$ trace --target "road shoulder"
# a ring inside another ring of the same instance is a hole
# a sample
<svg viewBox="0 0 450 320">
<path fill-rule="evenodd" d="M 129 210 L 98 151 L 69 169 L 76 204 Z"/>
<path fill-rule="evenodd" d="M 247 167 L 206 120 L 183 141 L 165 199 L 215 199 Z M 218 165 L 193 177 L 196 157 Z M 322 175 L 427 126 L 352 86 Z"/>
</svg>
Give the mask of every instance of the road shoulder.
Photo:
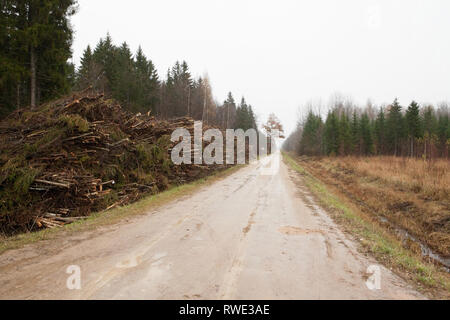
<svg viewBox="0 0 450 320">
<path fill-rule="evenodd" d="M 449 299 L 450 295 L 448 274 L 441 271 L 434 265 L 423 261 L 403 247 L 400 241 L 387 231 L 376 221 L 366 215 L 353 203 L 340 194 L 337 188 L 325 184 L 313 176 L 295 160 L 293 156 L 283 152 L 283 159 L 290 169 L 296 172 L 302 182 L 309 190 L 320 205 L 337 224 L 359 244 L 358 251 L 371 256 L 413 286 L 420 292 L 431 298 L 438 299 Z"/>
</svg>

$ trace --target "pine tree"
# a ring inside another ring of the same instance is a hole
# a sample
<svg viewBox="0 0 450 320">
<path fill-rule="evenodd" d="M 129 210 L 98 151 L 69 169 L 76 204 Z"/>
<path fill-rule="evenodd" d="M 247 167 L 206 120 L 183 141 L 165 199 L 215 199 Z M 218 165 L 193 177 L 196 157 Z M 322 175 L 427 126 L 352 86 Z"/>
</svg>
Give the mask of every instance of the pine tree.
<svg viewBox="0 0 450 320">
<path fill-rule="evenodd" d="M 361 144 L 360 127 L 359 120 L 356 111 L 354 111 L 353 114 L 351 125 L 351 132 L 352 148 L 353 154 L 357 154 L 359 155 L 361 151 Z"/>
<path fill-rule="evenodd" d="M 257 130 L 256 118 L 251 105 L 249 105 L 248 108 L 248 116 L 249 124 L 248 122 L 249 127 L 253 128 L 253 129 Z"/>
<path fill-rule="evenodd" d="M 8 108 L 15 104 L 29 103 L 33 108 L 42 101 L 48 100 L 69 91 L 73 67 L 67 62 L 71 55 L 71 45 L 73 37 L 73 33 L 68 19 L 75 13 L 76 0 L 10 0 L 1 2 L 0 37 L 2 43 L 0 51 L 0 68 L 10 73 L 5 77 L 1 76 L 4 80 L 0 86 L 0 92 L 6 91 L 10 92 L 4 99 Z M 22 93 L 22 88 L 28 88 L 27 101 L 23 102 L 19 101 Z"/>
<path fill-rule="evenodd" d="M 324 143 L 325 149 L 327 154 L 332 156 L 339 155 L 339 147 L 340 143 L 339 138 L 339 128 L 338 119 L 335 111 L 333 111 L 328 114 L 325 124 L 324 133 Z"/>
<path fill-rule="evenodd" d="M 140 46 L 134 58 L 126 41 L 119 48 L 113 44 L 111 36 L 107 34 L 106 38 L 99 41 L 93 53 L 89 45 L 86 49 L 81 60 L 81 64 L 77 74 L 76 88 L 83 89 L 89 86 L 93 86 L 94 90 L 99 91 L 121 102 L 122 106 L 133 112 L 137 112 L 146 113 L 150 111 L 156 114 L 161 89 L 156 69 L 152 62 L 147 59 Z"/>
<path fill-rule="evenodd" d="M 448 109 L 447 109 L 439 115 L 439 117 L 437 127 L 437 134 L 441 151 L 441 155 L 442 157 L 446 157 L 448 156 L 446 152 L 448 147 L 450 144 L 450 125 Z"/>
<path fill-rule="evenodd" d="M 170 117 L 176 117 L 185 116 L 189 114 L 195 118 L 198 117 L 199 110 L 201 110 L 200 120 L 205 116 L 211 117 L 213 113 L 210 109 L 211 105 L 212 95 L 209 83 L 205 78 L 196 83 L 193 80 L 186 62 L 184 60 L 181 64 L 178 60 L 168 72 L 164 88 L 164 107 L 168 112 Z M 206 102 L 207 108 L 205 108 L 205 103 Z"/>
<path fill-rule="evenodd" d="M 117 52 L 117 48 L 113 44 L 112 39 L 109 33 L 108 33 L 105 39 L 100 39 L 93 53 L 93 58 L 99 69 L 98 76 L 96 80 L 95 87 L 97 90 L 101 91 L 106 94 L 111 93 L 113 89 L 115 79 L 117 79 L 117 64 L 116 60 Z"/>
<path fill-rule="evenodd" d="M 435 134 L 436 132 L 437 124 L 437 120 L 435 112 L 433 107 L 431 106 L 427 106 L 424 110 L 422 118 L 422 124 L 424 132 L 424 133 L 429 135 L 430 136 Z"/>
<path fill-rule="evenodd" d="M 84 52 L 80 62 L 80 66 L 77 73 L 76 78 L 76 89 L 80 90 L 84 89 L 90 86 L 95 86 L 97 77 L 99 76 L 100 68 L 96 63 L 94 59 L 92 50 L 90 46 L 88 45 Z"/>
<path fill-rule="evenodd" d="M 184 60 L 181 65 L 180 83 L 179 86 L 180 93 L 181 99 L 183 101 L 180 102 L 182 106 L 185 106 L 185 110 L 186 110 L 185 114 L 188 115 L 190 112 L 190 99 L 192 88 L 193 82 L 192 77 L 187 64 Z"/>
<path fill-rule="evenodd" d="M 370 123 L 369 117 L 367 113 L 364 113 L 361 118 L 360 124 L 361 144 L 361 150 L 364 155 L 371 155 L 373 152 L 373 141 Z"/>
<path fill-rule="evenodd" d="M 402 112 L 401 113 L 402 108 L 399 103 L 397 98 L 395 99 L 393 104 L 390 107 L 387 120 L 387 138 L 390 151 L 396 156 L 400 155 L 401 146 L 401 142 L 404 135 L 404 126 Z"/>
<path fill-rule="evenodd" d="M 226 108 L 225 113 L 225 127 L 228 128 L 233 128 L 235 127 L 236 115 L 236 105 L 235 101 L 231 92 L 229 92 L 227 98 L 227 99 L 224 103 L 224 107 Z"/>
<path fill-rule="evenodd" d="M 376 120 L 371 103 L 363 109 L 361 117 L 357 115 L 358 110 L 353 108 L 353 116 L 351 122 L 348 115 L 352 108 L 341 108 L 339 104 L 334 110 L 329 112 L 324 124 L 319 117 L 310 111 L 306 120 L 298 125 L 297 130 L 286 140 L 285 147 L 291 150 L 296 149 L 301 155 L 349 155 L 348 146 L 350 146 L 350 151 L 357 155 L 392 154 L 399 156 L 415 155 L 422 146 L 424 150 L 424 154 L 427 158 L 436 156 L 448 157 L 450 142 L 450 125 L 448 103 L 442 103 L 436 112 L 432 105 L 421 110 L 416 102 L 412 102 L 403 117 L 402 108 L 396 98 L 394 102 L 388 109 L 387 116 L 384 109 L 380 107 Z M 296 141 L 298 148 L 292 146 Z M 411 147 L 411 140 L 415 143 Z"/>
<path fill-rule="evenodd" d="M 436 138 L 437 119 L 435 113 L 433 106 L 427 106 L 424 110 L 422 118 L 422 126 L 424 134 L 423 139 L 424 137 L 424 155 L 427 159 L 430 154 L 431 157 L 431 147 L 433 144 L 433 142 Z"/>
<path fill-rule="evenodd" d="M 244 97 L 241 100 L 241 102 L 236 111 L 236 114 L 235 129 L 242 129 L 245 131 L 249 129 L 255 129 L 257 128 L 255 116 L 253 112 L 252 107 L 248 105 Z"/>
<path fill-rule="evenodd" d="M 321 117 L 317 115 L 310 111 L 303 126 L 302 138 L 301 138 L 299 147 L 298 149 L 300 154 L 303 155 L 317 156 L 322 154 L 322 141 L 323 123 Z"/>
<path fill-rule="evenodd" d="M 194 80 L 193 84 L 191 92 L 191 98 L 190 100 L 191 104 L 190 111 L 191 117 L 197 120 L 202 120 L 204 115 L 205 95 L 205 83 L 204 78 L 200 77 L 195 81 Z"/>
<path fill-rule="evenodd" d="M 342 155 L 347 155 L 351 153 L 352 151 L 352 135 L 350 121 L 347 114 L 343 112 L 339 121 L 339 154 Z"/>
<path fill-rule="evenodd" d="M 375 121 L 374 132 L 374 134 L 376 142 L 376 150 L 377 154 L 384 154 L 385 152 L 386 138 L 386 132 L 385 134 L 386 127 L 385 116 L 383 108 L 380 108 L 377 118 Z"/>
<path fill-rule="evenodd" d="M 406 117 L 405 115 L 406 121 L 407 131 L 410 142 L 410 156 L 413 157 L 414 155 L 414 143 L 415 139 L 420 138 L 421 134 L 421 122 L 419 114 L 419 105 L 414 101 L 413 101 L 408 108 L 406 112 Z"/>
<path fill-rule="evenodd" d="M 27 10 L 21 14 L 28 14 L 28 19 L 27 24 L 24 30 L 25 40 L 27 42 L 29 50 L 31 80 L 30 103 L 32 108 L 39 103 L 50 99 L 62 94 L 66 93 L 71 89 L 69 84 L 68 77 L 70 73 L 70 67 L 67 60 L 71 57 L 71 46 L 73 37 L 73 33 L 69 21 L 69 17 L 75 13 L 74 6 L 76 2 L 72 0 L 51 0 L 37 1 L 30 0 L 25 1 Z"/>
<path fill-rule="evenodd" d="M 120 48 L 115 49 L 114 72 L 114 77 L 110 78 L 112 93 L 113 97 L 119 101 L 121 101 L 124 107 L 134 112 L 139 112 L 134 103 L 133 94 L 135 83 L 136 78 L 134 72 L 133 59 L 131 51 L 127 43 L 125 41 Z"/>
<path fill-rule="evenodd" d="M 159 81 L 157 71 L 152 61 L 147 59 L 143 52 L 142 48 L 139 46 L 136 56 L 134 64 L 136 76 L 135 82 L 136 98 L 135 104 L 136 104 L 139 111 L 144 112 L 151 111 L 156 114 L 156 107 L 158 103 Z"/>
<path fill-rule="evenodd" d="M 242 129 L 245 131 L 247 130 L 246 119 L 247 109 L 247 105 L 244 97 L 242 97 L 240 105 L 237 108 L 236 114 L 236 118 L 235 129 Z"/>
<path fill-rule="evenodd" d="M 22 103 L 23 89 L 23 83 L 27 74 L 26 64 L 27 64 L 25 52 L 20 46 L 19 40 L 16 32 L 19 18 L 16 13 L 16 9 L 13 1 L 2 1 L 0 4 L 0 118 L 6 115 L 16 107 L 20 107 Z"/>
</svg>

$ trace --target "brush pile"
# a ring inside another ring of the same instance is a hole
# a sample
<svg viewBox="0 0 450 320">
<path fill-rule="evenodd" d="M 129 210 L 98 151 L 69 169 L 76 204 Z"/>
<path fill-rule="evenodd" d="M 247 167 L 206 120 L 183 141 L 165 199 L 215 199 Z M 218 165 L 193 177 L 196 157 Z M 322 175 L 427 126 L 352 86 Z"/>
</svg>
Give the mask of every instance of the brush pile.
<svg viewBox="0 0 450 320">
<path fill-rule="evenodd" d="M 9 234 L 48 227 L 52 228 L 84 218 L 93 212 L 124 205 L 137 200 L 144 196 L 162 191 L 173 185 L 184 183 L 200 178 L 226 166 L 220 165 L 174 165 L 170 159 L 170 151 L 174 145 L 170 140 L 171 133 L 178 127 L 185 127 L 193 137 L 194 121 L 189 118 L 182 118 L 169 121 L 158 120 L 149 115 L 131 114 L 125 111 L 115 102 L 100 95 L 94 96 L 84 95 L 80 93 L 42 106 L 35 110 L 26 109 L 18 110 L 0 123 L 0 232 Z"/>
</svg>

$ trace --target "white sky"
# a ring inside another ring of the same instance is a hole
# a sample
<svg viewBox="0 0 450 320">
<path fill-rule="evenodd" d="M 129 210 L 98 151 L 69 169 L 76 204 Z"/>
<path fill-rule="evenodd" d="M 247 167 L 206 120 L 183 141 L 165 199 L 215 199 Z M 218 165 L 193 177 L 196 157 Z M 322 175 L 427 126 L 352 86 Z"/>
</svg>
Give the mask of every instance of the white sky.
<svg viewBox="0 0 450 320">
<path fill-rule="evenodd" d="M 195 76 L 209 73 L 216 99 L 222 103 L 228 91 L 232 91 L 237 101 L 243 95 L 254 108 L 262 122 L 270 112 L 275 112 L 289 132 L 293 129 L 297 120 L 298 108 L 309 100 L 321 98 L 325 103 L 336 91 L 352 97 L 356 102 L 364 104 L 368 98 L 378 104 L 392 101 L 396 96 L 404 106 L 412 100 L 434 103 L 450 99 L 450 0 L 271 0 L 145 0 L 79 0 L 79 11 L 72 21 L 75 30 L 74 63 L 78 63 L 84 49 L 89 43 L 92 47 L 109 31 L 116 45 L 126 41 L 134 52 L 140 43 L 146 55 L 155 63 L 161 76 L 165 77 L 166 71 L 177 60 L 186 60 Z"/>
</svg>

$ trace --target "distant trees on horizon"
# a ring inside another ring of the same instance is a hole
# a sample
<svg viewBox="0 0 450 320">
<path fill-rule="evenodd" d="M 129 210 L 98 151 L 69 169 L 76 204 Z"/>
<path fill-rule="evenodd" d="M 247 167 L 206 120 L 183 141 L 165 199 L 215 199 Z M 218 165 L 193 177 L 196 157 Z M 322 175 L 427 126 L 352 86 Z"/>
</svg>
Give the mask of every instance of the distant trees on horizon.
<svg viewBox="0 0 450 320">
<path fill-rule="evenodd" d="M 341 156 L 354 155 L 358 156 L 385 155 L 432 158 L 449 156 L 450 138 L 449 107 L 448 103 L 442 103 L 437 109 L 431 105 L 420 106 L 417 102 L 413 101 L 406 107 L 400 105 L 397 98 L 389 106 L 376 108 L 370 103 L 364 108 L 338 101 L 333 104 L 324 121 L 319 112 L 314 112 L 311 107 L 306 117 L 298 123 L 296 130 L 286 141 L 284 145 L 285 150 L 294 151 L 300 155 L 319 156 Z"/>
<path fill-rule="evenodd" d="M 188 116 L 222 128 L 259 129 L 253 107 L 243 97 L 238 104 L 230 91 L 224 103 L 217 102 L 214 98 L 208 76 L 193 78 L 186 61 L 176 62 L 167 72 L 164 79 L 159 75 L 154 64 L 140 48 L 133 54 L 125 41 L 120 47 L 114 44 L 109 34 L 98 42 L 95 48 L 86 47 L 78 69 L 70 62 L 73 31 L 70 24 L 70 18 L 76 11 L 77 0 L 9 0 L 0 2 L 0 119 L 16 109 L 24 107 L 34 108 L 38 105 L 67 94 L 74 90 L 82 90 L 90 86 L 96 92 L 100 92 L 119 101 L 124 108 L 135 113 L 150 113 L 159 118 L 164 119 Z M 401 106 L 397 100 L 388 106 L 379 108 L 369 105 L 362 109 L 337 99 L 326 117 L 311 110 L 295 131 L 286 141 L 285 148 L 306 155 L 387 155 L 425 157 L 448 157 L 450 141 L 449 116 L 449 104 L 436 107 L 425 105 L 421 106 L 414 101 L 408 106 Z"/>
</svg>

